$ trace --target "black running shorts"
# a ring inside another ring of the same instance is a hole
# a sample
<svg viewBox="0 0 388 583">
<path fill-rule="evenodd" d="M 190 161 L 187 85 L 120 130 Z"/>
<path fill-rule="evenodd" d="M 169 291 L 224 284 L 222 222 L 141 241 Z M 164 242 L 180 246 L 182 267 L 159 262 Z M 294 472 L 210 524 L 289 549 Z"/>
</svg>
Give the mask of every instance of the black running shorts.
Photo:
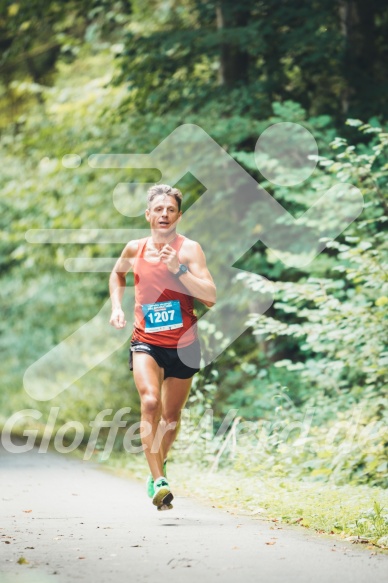
<svg viewBox="0 0 388 583">
<path fill-rule="evenodd" d="M 200 367 L 201 351 L 199 341 L 197 340 L 190 345 L 184 348 L 176 349 L 166 348 L 138 341 L 132 341 L 129 351 L 129 366 L 131 371 L 133 371 L 133 352 L 144 352 L 152 356 L 159 366 L 164 369 L 164 378 L 173 377 L 183 379 L 190 378 L 199 371 Z"/>
</svg>

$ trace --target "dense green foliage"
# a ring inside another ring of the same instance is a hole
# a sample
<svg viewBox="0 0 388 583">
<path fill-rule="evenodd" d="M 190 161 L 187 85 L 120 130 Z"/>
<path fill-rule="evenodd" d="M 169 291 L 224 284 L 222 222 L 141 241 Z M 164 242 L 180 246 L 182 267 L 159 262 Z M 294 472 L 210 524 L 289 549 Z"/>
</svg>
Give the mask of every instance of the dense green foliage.
<svg viewBox="0 0 388 583">
<path fill-rule="evenodd" d="M 133 28 L 126 37 L 120 80 L 128 81 L 131 92 L 130 101 L 143 112 L 153 111 L 158 114 L 178 110 L 184 115 L 192 112 L 201 115 L 217 103 L 217 112 L 231 115 L 242 114 L 264 117 L 270 115 L 273 101 L 295 100 L 312 114 L 327 113 L 343 120 L 345 116 L 368 116 L 377 112 L 387 114 L 385 95 L 388 79 L 385 65 L 388 12 L 386 5 L 379 0 L 367 1 L 300 0 L 291 3 L 287 0 L 266 1 L 244 0 L 238 3 L 231 0 L 189 0 L 181 1 L 173 0 L 166 5 L 158 2 L 134 2 L 134 17 L 140 25 Z"/>
<path fill-rule="evenodd" d="M 66 258 L 114 258 L 120 253 L 123 243 L 29 244 L 24 236 L 29 229 L 145 228 L 145 219 L 127 219 L 114 208 L 111 196 L 118 182 L 158 181 L 154 171 L 93 169 L 86 164 L 89 155 L 101 152 L 147 153 L 183 122 L 193 122 L 204 128 L 295 217 L 300 217 L 322 193 L 339 181 L 352 183 L 362 191 L 365 202 L 363 213 L 306 268 L 289 268 L 259 241 L 235 265 L 247 271 L 246 285 L 256 285 L 250 274 L 261 274 L 274 283 L 275 302 L 262 317 L 252 310 L 247 331 L 196 377 L 189 403 L 192 416 L 187 423 L 188 439 L 207 408 L 214 409 L 215 432 L 229 409 L 236 409 L 240 421 L 227 436 L 228 442 L 217 462 L 252 474 L 271 471 L 277 477 L 387 486 L 387 354 L 386 341 L 388 293 L 386 228 L 387 220 L 388 145 L 386 100 L 388 7 L 381 1 L 297 2 L 206 2 L 201 0 L 130 2 L 103 0 L 59 3 L 36 0 L 32 2 L 1 2 L 1 26 L 6 38 L 0 72 L 3 113 L 1 121 L 1 298 L 4 317 L 0 325 L 2 359 L 1 420 L 27 406 L 42 411 L 41 428 L 51 407 L 59 406 L 58 425 L 77 418 L 90 433 L 89 423 L 102 408 L 133 407 L 128 419 L 138 420 L 138 399 L 126 365 L 126 349 L 119 350 L 50 402 L 33 401 L 23 389 L 23 375 L 28 366 L 98 313 L 108 299 L 107 273 L 71 273 L 64 268 Z M 253 151 L 257 138 L 271 123 L 293 121 L 311 130 L 320 148 L 319 164 L 309 179 L 296 187 L 280 187 L 263 180 L 254 162 Z M 203 434 L 190 449 L 192 457 L 209 466 L 227 437 L 218 437 L 203 456 Z M 201 185 L 189 174 L 179 184 L 185 192 L 185 209 L 202 194 Z M 98 351 L 107 331 L 103 326 L 89 346 L 79 346 L 80 358 L 87 358 L 89 350 Z M 76 152 L 83 161 L 78 168 L 63 167 L 62 156 Z M 259 208 L 247 218 L 243 228 L 260 231 Z M 220 330 L 209 330 L 218 343 L 224 341 Z M 224 241 L 219 241 L 218 252 L 223 253 Z"/>
</svg>

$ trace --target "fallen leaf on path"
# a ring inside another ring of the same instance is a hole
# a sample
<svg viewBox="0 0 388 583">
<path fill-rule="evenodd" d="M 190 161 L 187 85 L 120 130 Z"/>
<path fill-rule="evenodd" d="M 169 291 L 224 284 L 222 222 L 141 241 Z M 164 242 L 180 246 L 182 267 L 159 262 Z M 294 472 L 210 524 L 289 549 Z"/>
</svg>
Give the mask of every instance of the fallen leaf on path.
<svg viewBox="0 0 388 583">
<path fill-rule="evenodd" d="M 23 510 L 24 513 L 31 513 L 32 511 L 32 509 L 28 509 L 30 510 Z"/>
<path fill-rule="evenodd" d="M 84 559 L 87 557 L 83 556 L 79 556 L 78 559 Z"/>
<path fill-rule="evenodd" d="M 267 545 L 272 545 L 276 544 L 276 541 L 270 541 L 265 543 Z"/>
<path fill-rule="evenodd" d="M 23 557 L 20 557 L 17 561 L 18 564 L 26 564 L 30 563 L 24 558 L 26 557 L 21 556 Z"/>
</svg>

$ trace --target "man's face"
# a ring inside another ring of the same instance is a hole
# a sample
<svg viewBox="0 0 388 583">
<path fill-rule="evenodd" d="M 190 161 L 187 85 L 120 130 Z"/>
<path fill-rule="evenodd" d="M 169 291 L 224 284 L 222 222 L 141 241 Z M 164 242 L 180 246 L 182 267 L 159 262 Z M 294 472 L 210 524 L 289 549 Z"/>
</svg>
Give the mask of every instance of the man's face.
<svg viewBox="0 0 388 583">
<path fill-rule="evenodd" d="M 162 233 L 163 232 L 167 233 L 173 230 L 176 226 L 176 224 L 182 215 L 182 212 L 178 210 L 178 203 L 173 196 L 160 194 L 151 201 L 150 206 L 145 212 L 146 219 L 150 224 L 151 229 L 155 229 Z"/>
</svg>

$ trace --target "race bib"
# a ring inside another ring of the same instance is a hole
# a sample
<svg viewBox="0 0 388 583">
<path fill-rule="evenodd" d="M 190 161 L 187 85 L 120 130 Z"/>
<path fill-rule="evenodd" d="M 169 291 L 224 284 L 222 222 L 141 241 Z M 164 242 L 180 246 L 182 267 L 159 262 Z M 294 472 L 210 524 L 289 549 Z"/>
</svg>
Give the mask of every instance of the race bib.
<svg viewBox="0 0 388 583">
<path fill-rule="evenodd" d="M 179 301 L 169 301 L 165 302 L 159 302 L 151 304 L 146 304 L 142 305 L 142 309 L 145 322 L 145 332 L 148 333 L 165 331 L 183 327 L 182 317 L 180 303 Z"/>
</svg>

